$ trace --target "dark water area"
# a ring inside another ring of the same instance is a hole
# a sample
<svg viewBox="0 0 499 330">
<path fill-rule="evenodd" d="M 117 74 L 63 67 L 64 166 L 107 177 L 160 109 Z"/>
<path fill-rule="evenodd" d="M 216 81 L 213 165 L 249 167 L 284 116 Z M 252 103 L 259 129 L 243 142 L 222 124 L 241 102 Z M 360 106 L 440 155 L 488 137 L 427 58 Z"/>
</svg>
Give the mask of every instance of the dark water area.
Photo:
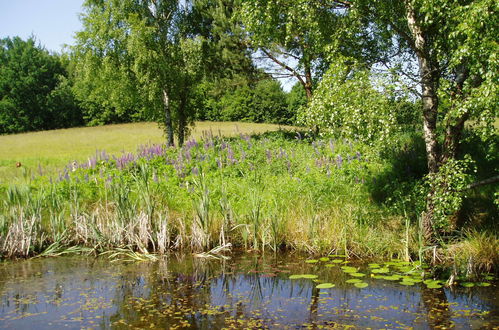
<svg viewBox="0 0 499 330">
<path fill-rule="evenodd" d="M 197 258 L 190 255 L 173 255 L 154 262 L 111 261 L 105 257 L 63 257 L 4 262 L 0 264 L 0 329 L 58 329 L 107 328 L 126 329 L 131 328 L 190 329 L 255 328 L 289 329 L 306 328 L 354 328 L 425 329 L 454 327 L 459 329 L 499 327 L 499 302 L 497 282 L 488 287 L 428 289 L 423 283 L 408 286 L 392 281 L 376 279 L 369 275 L 362 280 L 369 285 L 363 289 L 346 282 L 351 277 L 336 266 L 323 267 L 319 264 L 307 264 L 302 257 L 295 255 L 274 256 L 270 255 L 242 254 L 233 256 L 228 260 Z M 289 280 L 289 276 L 294 274 L 316 274 L 318 283 L 308 279 Z M 326 289 L 315 288 L 321 282 L 329 282 L 336 286 Z"/>
</svg>

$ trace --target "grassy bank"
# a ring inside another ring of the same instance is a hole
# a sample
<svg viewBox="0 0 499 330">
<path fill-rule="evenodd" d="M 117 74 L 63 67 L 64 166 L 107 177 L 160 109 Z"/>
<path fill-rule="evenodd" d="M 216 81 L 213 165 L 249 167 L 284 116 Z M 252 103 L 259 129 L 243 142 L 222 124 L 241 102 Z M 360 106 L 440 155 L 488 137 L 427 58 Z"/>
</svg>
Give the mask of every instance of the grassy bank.
<svg viewBox="0 0 499 330">
<path fill-rule="evenodd" d="M 390 175 L 397 167 L 365 146 L 345 141 L 304 139 L 300 133 L 282 131 L 251 136 L 241 133 L 234 138 L 220 137 L 215 129 L 187 142 L 183 148 L 168 148 L 158 144 L 143 145 L 135 152 L 127 152 L 117 156 L 103 150 L 92 153 L 81 162 L 72 162 L 54 174 L 33 174 L 23 183 L 1 185 L 3 203 L 0 207 L 0 253 L 5 257 L 23 257 L 35 255 L 51 255 L 86 250 L 101 252 L 118 248 L 147 254 L 154 253 L 163 254 L 170 250 L 207 251 L 213 248 L 231 246 L 254 250 L 268 250 L 293 249 L 317 255 L 344 254 L 352 258 L 375 259 L 389 258 L 416 259 L 428 249 L 422 246 L 418 220 L 405 216 L 411 207 L 403 196 L 390 204 L 404 207 L 390 207 L 373 199 L 373 192 L 395 181 L 395 175 Z M 472 275 L 480 271 L 491 271 L 498 262 L 499 241 L 494 231 L 469 231 L 459 239 L 449 242 L 437 253 L 440 263 L 454 266 L 456 271 Z"/>
</svg>

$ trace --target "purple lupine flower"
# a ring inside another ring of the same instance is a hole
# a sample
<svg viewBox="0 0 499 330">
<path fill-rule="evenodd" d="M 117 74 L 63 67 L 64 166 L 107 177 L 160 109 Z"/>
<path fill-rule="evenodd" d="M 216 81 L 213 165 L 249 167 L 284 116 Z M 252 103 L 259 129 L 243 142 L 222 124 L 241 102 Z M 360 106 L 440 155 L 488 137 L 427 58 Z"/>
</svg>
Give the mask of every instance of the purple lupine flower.
<svg viewBox="0 0 499 330">
<path fill-rule="evenodd" d="M 192 157 L 190 150 L 191 149 L 187 149 L 185 152 L 185 158 L 187 161 L 191 161 Z"/>
<path fill-rule="evenodd" d="M 234 156 L 234 153 L 231 147 L 229 146 L 231 145 L 228 145 L 227 150 L 227 154 L 228 160 L 232 163 L 230 164 L 235 164 L 237 162 Z"/>
<path fill-rule="evenodd" d="M 69 181 L 70 180 L 69 173 L 66 171 L 64 175 L 64 179 L 65 181 Z"/>
<path fill-rule="evenodd" d="M 316 143 L 315 140 L 312 144 L 312 145 L 317 156 L 320 156 L 320 151 L 318 149 L 318 143 Z"/>
<path fill-rule="evenodd" d="M 227 147 L 227 145 L 225 141 L 222 141 L 221 146 L 221 150 L 225 150 Z"/>
<path fill-rule="evenodd" d="M 197 167 L 194 167 L 192 170 L 192 174 L 196 176 L 200 175 L 199 174 L 199 171 Z"/>
<path fill-rule="evenodd" d="M 87 182 L 89 182 L 89 178 L 88 174 L 85 174 L 84 178 L 85 182 L 89 183 Z"/>
<path fill-rule="evenodd" d="M 266 151 L 266 156 L 268 162 L 269 160 L 269 163 L 272 159 L 272 153 L 268 148 Z"/>
<path fill-rule="evenodd" d="M 360 162 L 361 160 L 361 154 L 358 150 L 356 153 L 356 157 Z"/>
<path fill-rule="evenodd" d="M 222 163 L 220 158 L 216 158 L 216 162 L 219 169 L 223 168 L 222 167 Z"/>
<path fill-rule="evenodd" d="M 331 151 L 332 154 L 334 154 L 334 144 L 332 139 L 330 139 L 329 142 L 329 147 Z"/>
<path fill-rule="evenodd" d="M 287 165 L 288 172 L 290 173 L 291 171 L 291 164 L 290 160 L 288 160 L 286 165 Z"/>
<path fill-rule="evenodd" d="M 341 168 L 343 163 L 343 159 L 341 155 L 338 155 L 337 158 L 336 163 L 338 168 Z"/>
</svg>

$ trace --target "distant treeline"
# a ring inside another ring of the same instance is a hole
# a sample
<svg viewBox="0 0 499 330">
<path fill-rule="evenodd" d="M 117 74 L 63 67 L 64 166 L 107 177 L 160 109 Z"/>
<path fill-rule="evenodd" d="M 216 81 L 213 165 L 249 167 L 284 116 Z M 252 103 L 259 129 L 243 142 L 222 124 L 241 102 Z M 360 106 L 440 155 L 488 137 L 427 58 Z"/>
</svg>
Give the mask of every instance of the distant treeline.
<svg viewBox="0 0 499 330">
<path fill-rule="evenodd" d="M 97 104 L 95 99 L 88 98 L 77 90 L 78 86 L 75 82 L 74 65 L 70 55 L 51 53 L 38 44 L 34 36 L 24 41 L 19 37 L 0 39 L 0 134 L 5 134 L 81 126 L 88 126 L 139 121 L 157 120 L 153 112 L 143 111 L 141 103 L 124 109 L 114 109 L 105 104 Z M 242 121 L 264 123 L 293 124 L 299 107 L 306 104 L 306 94 L 299 85 L 294 86 L 289 93 L 284 92 L 279 82 L 261 72 L 252 79 L 243 79 L 237 84 L 221 86 L 207 81 L 198 86 L 195 119 L 200 120 L 225 121 Z"/>
</svg>

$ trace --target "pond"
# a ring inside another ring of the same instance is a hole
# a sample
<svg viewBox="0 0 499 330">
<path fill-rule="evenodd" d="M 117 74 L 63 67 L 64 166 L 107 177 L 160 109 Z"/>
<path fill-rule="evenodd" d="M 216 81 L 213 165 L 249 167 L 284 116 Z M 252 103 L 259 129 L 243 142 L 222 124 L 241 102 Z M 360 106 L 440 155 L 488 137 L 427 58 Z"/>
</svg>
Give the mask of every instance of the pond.
<svg viewBox="0 0 499 330">
<path fill-rule="evenodd" d="M 428 288 L 423 282 L 404 285 L 395 281 L 380 279 L 369 273 L 368 265 L 348 265 L 356 268 L 367 287 L 356 287 L 352 276 L 333 263 L 326 267 L 322 261 L 307 263 L 303 256 L 290 254 L 279 255 L 243 253 L 231 255 L 230 259 L 199 258 L 191 255 L 172 255 L 156 261 L 113 261 L 105 257 L 68 257 L 44 258 L 0 263 L 0 329 L 107 328 L 180 328 L 203 329 L 238 328 L 342 328 L 350 326 L 357 328 L 436 328 L 440 327 L 473 328 L 491 328 L 499 326 L 499 308 L 497 283 L 493 282 L 487 287 Z M 303 278 L 291 279 L 300 274 L 317 275 L 316 279 Z M 325 288 L 316 288 L 321 282 Z"/>
</svg>

